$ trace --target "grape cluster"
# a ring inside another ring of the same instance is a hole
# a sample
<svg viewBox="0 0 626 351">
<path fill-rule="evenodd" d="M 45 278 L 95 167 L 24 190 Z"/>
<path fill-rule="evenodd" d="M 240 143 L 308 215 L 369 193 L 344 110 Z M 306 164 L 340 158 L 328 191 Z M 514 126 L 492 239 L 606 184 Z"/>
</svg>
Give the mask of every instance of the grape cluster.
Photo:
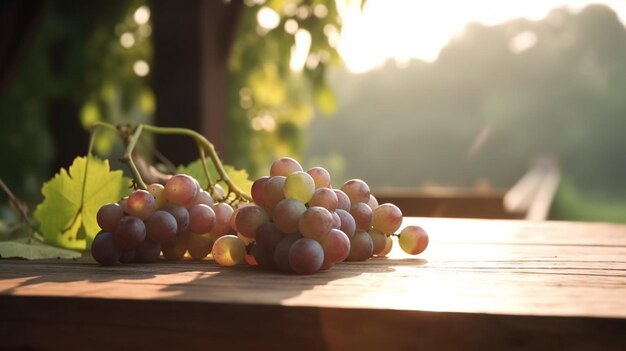
<svg viewBox="0 0 626 351">
<path fill-rule="evenodd" d="M 226 202 L 218 202 L 191 177 L 186 175 L 175 175 L 163 185 L 153 183 L 147 190 L 137 190 L 120 202 L 104 205 L 97 214 L 97 221 L 102 230 L 94 240 L 91 251 L 94 259 L 103 265 L 132 262 L 149 262 L 158 260 L 161 255 L 166 259 L 181 259 L 187 254 L 195 259 L 203 259 L 210 254 L 217 263 L 224 266 L 236 265 L 245 260 L 248 264 L 290 273 L 309 274 L 328 269 L 343 261 L 362 261 L 374 256 L 385 256 L 392 249 L 392 236 L 397 236 L 401 248 L 407 253 L 418 254 L 425 250 L 428 244 L 428 234 L 419 226 L 407 226 L 397 235 L 402 223 L 402 211 L 394 204 L 379 204 L 364 181 L 357 179 L 347 181 L 338 189 L 332 189 L 329 172 L 320 166 L 305 171 L 295 159 L 285 157 L 275 161 L 270 168 L 270 175 L 259 178 L 253 183 L 251 191 L 253 203 L 241 203 L 235 208 Z M 216 198 L 223 199 L 223 193 Z"/>
</svg>

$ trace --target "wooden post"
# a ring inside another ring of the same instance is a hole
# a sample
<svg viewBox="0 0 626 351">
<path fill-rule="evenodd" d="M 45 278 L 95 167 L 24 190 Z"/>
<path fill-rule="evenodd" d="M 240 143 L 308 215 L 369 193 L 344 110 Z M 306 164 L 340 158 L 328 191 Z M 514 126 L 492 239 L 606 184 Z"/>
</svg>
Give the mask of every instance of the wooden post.
<svg viewBox="0 0 626 351">
<path fill-rule="evenodd" d="M 154 62 L 152 81 L 156 99 L 156 109 L 155 124 L 162 126 L 174 126 L 194 129 L 209 139 L 215 146 L 223 159 L 227 155 L 226 145 L 227 125 L 226 121 L 227 105 L 228 56 L 238 24 L 238 19 L 243 7 L 242 0 L 234 0 L 229 2 L 196 0 L 184 1 L 153 0 L 151 4 L 153 23 Z M 185 163 L 197 158 L 197 147 L 191 142 L 180 138 L 158 136 L 157 141 L 157 148 L 175 163 Z"/>
</svg>

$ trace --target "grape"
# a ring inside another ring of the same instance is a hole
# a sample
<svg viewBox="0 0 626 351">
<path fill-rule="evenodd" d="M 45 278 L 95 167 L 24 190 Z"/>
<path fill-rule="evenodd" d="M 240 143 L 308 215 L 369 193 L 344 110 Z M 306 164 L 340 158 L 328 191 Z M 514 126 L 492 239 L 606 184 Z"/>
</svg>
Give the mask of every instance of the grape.
<svg viewBox="0 0 626 351">
<path fill-rule="evenodd" d="M 335 229 L 340 229 L 341 227 L 341 220 L 338 214 L 334 211 L 332 211 L 331 214 L 333 218 L 332 228 Z"/>
<path fill-rule="evenodd" d="M 370 208 L 371 208 L 373 212 L 379 205 L 377 198 L 373 195 L 371 193 L 369 199 L 367 203 Z"/>
<path fill-rule="evenodd" d="M 144 240 L 146 236 L 146 228 L 143 221 L 136 217 L 130 216 L 121 218 L 113 234 L 114 240 L 117 246 L 123 249 L 133 249 L 138 247 Z"/>
<path fill-rule="evenodd" d="M 286 179 L 284 185 L 284 194 L 285 198 L 290 198 L 295 199 L 303 203 L 307 203 L 312 197 L 315 190 L 315 184 L 312 177 L 307 173 L 300 171 L 290 174 Z"/>
<path fill-rule="evenodd" d="M 289 249 L 288 258 L 289 264 L 291 268 L 295 273 L 303 275 L 310 274 L 317 272 L 322 265 L 324 258 L 324 251 L 321 245 L 315 240 L 307 238 L 300 238 L 293 243 Z"/>
<path fill-rule="evenodd" d="M 344 261 L 347 257 L 350 251 L 350 240 L 347 235 L 340 230 L 336 229 L 331 229 L 326 239 L 321 243 L 324 251 L 324 260 L 321 269 L 327 269 L 337 263 Z"/>
<path fill-rule="evenodd" d="M 386 240 L 387 236 L 379 231 L 375 229 L 370 229 L 368 233 L 369 233 L 372 239 L 373 245 L 373 253 L 374 255 L 378 255 L 380 253 L 385 249 L 387 242 Z"/>
<path fill-rule="evenodd" d="M 303 214 L 307 209 L 303 203 L 294 199 L 282 199 L 276 206 L 273 211 L 272 218 L 275 226 L 281 231 L 288 234 L 294 234 L 298 232 L 299 228 L 299 221 Z"/>
<path fill-rule="evenodd" d="M 339 217 L 341 221 L 341 225 L 339 229 L 345 233 L 349 238 L 353 237 L 356 230 L 356 224 L 354 218 L 350 213 L 342 209 L 337 209 L 335 212 Z"/>
<path fill-rule="evenodd" d="M 128 214 L 127 209 L 128 196 L 119 200 L 118 203 L 122 209 L 125 214 Z"/>
<path fill-rule="evenodd" d="M 177 234 L 180 235 L 188 231 L 189 223 L 190 219 L 189 218 L 189 214 L 188 210 L 184 207 L 177 205 L 171 204 L 167 204 L 160 209 L 169 213 L 176 219 L 177 225 Z"/>
<path fill-rule="evenodd" d="M 181 235 L 177 234 L 172 240 L 162 245 L 162 252 L 165 259 L 172 260 L 178 260 L 182 259 L 187 251 L 188 243 L 190 236 L 188 232 Z"/>
<path fill-rule="evenodd" d="M 347 258 L 348 261 L 364 261 L 371 257 L 373 252 L 373 242 L 371 237 L 368 232 L 361 231 L 356 233 L 350 240 L 350 252 Z"/>
<path fill-rule="evenodd" d="M 220 237 L 214 242 L 212 250 L 213 259 L 219 264 L 223 266 L 233 266 L 239 264 L 244 259 L 246 252 L 245 244 L 237 236 L 231 235 L 225 235 Z"/>
<path fill-rule="evenodd" d="M 270 269 L 275 268 L 274 257 L 274 250 L 268 250 L 261 247 L 256 243 L 253 243 L 250 248 L 250 251 L 259 267 L 265 269 Z"/>
<path fill-rule="evenodd" d="M 399 229 L 402 223 L 402 213 L 400 209 L 396 206 L 390 203 L 386 203 L 379 206 L 373 211 L 372 220 L 372 226 L 377 230 L 383 233 L 388 235 L 393 234 Z"/>
<path fill-rule="evenodd" d="M 216 216 L 214 210 L 209 206 L 205 204 L 196 204 L 189 209 L 189 230 L 194 233 L 199 234 L 208 233 L 214 226 L 216 222 Z"/>
<path fill-rule="evenodd" d="M 212 198 L 216 201 L 223 201 L 224 197 L 225 199 L 226 194 L 224 190 L 221 186 L 220 184 L 214 184 L 213 189 L 213 194 Z"/>
<path fill-rule="evenodd" d="M 194 259 L 201 260 L 205 258 L 212 250 L 213 245 L 215 240 L 209 232 L 204 234 L 199 234 L 189 235 L 187 243 L 187 250 L 190 256 Z"/>
<path fill-rule="evenodd" d="M 313 167 L 306 172 L 314 179 L 315 187 L 318 188 L 330 188 L 331 184 L 330 174 L 327 170 L 321 167 Z"/>
<path fill-rule="evenodd" d="M 333 189 L 337 197 L 338 201 L 337 209 L 341 209 L 346 211 L 349 212 L 351 208 L 352 205 L 350 200 L 348 196 L 342 191 L 338 189 Z"/>
<path fill-rule="evenodd" d="M 381 257 L 388 255 L 391 250 L 393 246 L 393 241 L 391 237 L 392 236 L 386 236 L 385 239 L 385 247 L 380 253 L 376 254 L 376 256 Z"/>
<path fill-rule="evenodd" d="M 236 232 L 238 231 L 236 225 L 236 218 L 238 214 L 241 209 L 242 208 L 248 205 L 251 205 L 246 203 L 247 204 L 243 204 L 239 207 L 238 208 L 234 208 L 233 211 L 232 215 L 230 217 L 229 223 L 231 228 Z"/>
<path fill-rule="evenodd" d="M 196 205 L 199 204 L 203 204 L 209 206 L 213 206 L 214 202 L 213 198 L 211 196 L 208 191 L 202 189 L 200 190 L 199 190 L 195 198 L 193 203 Z"/>
<path fill-rule="evenodd" d="M 230 219 L 233 214 L 234 210 L 231 206 L 225 203 L 217 203 L 212 206 L 216 217 L 216 221 L 211 231 L 211 232 L 215 237 L 219 237 L 231 233 L 232 229 L 230 223 Z"/>
<path fill-rule="evenodd" d="M 104 265 L 111 265 L 117 262 L 120 258 L 122 254 L 122 251 L 115 243 L 113 235 L 111 232 L 100 232 L 95 237 L 91 247 L 91 255 L 99 264 Z"/>
<path fill-rule="evenodd" d="M 165 184 L 164 195 L 168 202 L 182 206 L 187 207 L 192 204 L 199 190 L 199 185 L 195 179 L 188 175 L 179 174 L 171 177 Z"/>
<path fill-rule="evenodd" d="M 136 261 L 137 252 L 135 248 L 130 250 L 123 250 L 119 259 L 119 262 L 124 263 L 131 263 Z"/>
<path fill-rule="evenodd" d="M 260 247 L 264 250 L 273 252 L 275 248 L 278 243 L 285 235 L 277 229 L 274 223 L 268 222 L 260 226 L 257 230 L 255 236 L 255 241 L 256 245 Z"/>
<path fill-rule="evenodd" d="M 269 207 L 265 199 L 265 186 L 270 177 L 265 176 L 260 178 L 259 178 L 253 182 L 251 189 L 251 195 L 255 203 L 260 206 L 265 207 Z"/>
<path fill-rule="evenodd" d="M 106 232 L 110 232 L 114 231 L 120 219 L 124 216 L 124 212 L 121 206 L 117 203 L 110 203 L 102 206 L 98 211 L 96 217 L 97 222 L 99 226 L 102 230 Z"/>
<path fill-rule="evenodd" d="M 133 216 L 137 217 L 143 220 L 145 220 L 150 217 L 156 208 L 156 200 L 148 191 L 144 190 L 136 190 L 129 195 L 126 206 L 126 212 Z"/>
<path fill-rule="evenodd" d="M 155 200 L 156 208 L 158 209 L 165 205 L 167 202 L 165 198 L 164 191 L 165 189 L 163 185 L 159 183 L 153 183 L 148 186 L 148 192 L 153 196 Z"/>
<path fill-rule="evenodd" d="M 255 238 L 255 233 L 258 227 L 270 220 L 269 215 L 265 209 L 259 206 L 255 205 L 249 205 L 251 206 L 246 206 L 240 209 L 237 215 L 236 219 L 236 223 L 237 231 L 243 235 L 251 238 Z"/>
<path fill-rule="evenodd" d="M 309 207 L 317 206 L 324 207 L 330 211 L 334 211 L 337 209 L 338 201 L 336 193 L 332 189 L 326 188 L 317 188 L 308 203 Z"/>
<path fill-rule="evenodd" d="M 369 187 L 363 180 L 357 179 L 349 180 L 342 185 L 340 189 L 348 196 L 353 206 L 357 202 L 368 203 L 370 196 L 370 191 Z"/>
<path fill-rule="evenodd" d="M 416 255 L 422 252 L 427 248 L 429 241 L 428 235 L 424 229 L 418 226 L 406 226 L 399 234 L 399 243 L 402 250 L 410 254 Z"/>
<path fill-rule="evenodd" d="M 271 165 L 270 170 L 270 177 L 279 176 L 284 176 L 286 177 L 295 172 L 299 171 L 303 171 L 302 167 L 295 159 L 287 157 L 283 157 L 278 159 Z"/>
<path fill-rule="evenodd" d="M 237 233 L 237 237 L 245 243 L 243 244 L 247 246 L 256 240 L 254 239 L 256 238 L 250 238 L 245 236 L 240 233 Z"/>
<path fill-rule="evenodd" d="M 274 253 L 274 263 L 275 267 L 284 272 L 289 273 L 293 272 L 293 271 L 289 262 L 289 255 L 290 249 L 293 243 L 302 237 L 299 235 L 287 235 L 279 241 L 275 248 Z"/>
<path fill-rule="evenodd" d="M 281 176 L 277 176 L 275 177 L 271 177 L 266 183 L 264 189 L 264 195 L 265 201 L 268 207 L 272 208 L 276 206 L 278 202 L 285 198 L 284 191 L 284 185 L 287 177 Z"/>
<path fill-rule="evenodd" d="M 328 233 L 332 228 L 333 218 L 330 212 L 326 209 L 322 207 L 310 207 L 305 211 L 300 219 L 299 226 L 299 231 L 303 236 L 318 240 L 323 240 Z"/>
<path fill-rule="evenodd" d="M 177 233 L 178 227 L 176 219 L 173 215 L 168 212 L 159 210 L 153 213 L 145 223 L 146 227 L 146 235 L 152 240 L 161 244 L 171 241 Z"/>
<path fill-rule="evenodd" d="M 371 228 L 372 218 L 372 210 L 367 204 L 360 202 L 353 204 L 352 208 L 349 213 L 353 216 L 356 226 L 356 231 L 366 231 Z"/>
<path fill-rule="evenodd" d="M 136 248 L 136 256 L 135 260 L 138 262 L 145 263 L 153 262 L 158 260 L 160 256 L 161 250 L 161 245 L 147 238 Z"/>
</svg>

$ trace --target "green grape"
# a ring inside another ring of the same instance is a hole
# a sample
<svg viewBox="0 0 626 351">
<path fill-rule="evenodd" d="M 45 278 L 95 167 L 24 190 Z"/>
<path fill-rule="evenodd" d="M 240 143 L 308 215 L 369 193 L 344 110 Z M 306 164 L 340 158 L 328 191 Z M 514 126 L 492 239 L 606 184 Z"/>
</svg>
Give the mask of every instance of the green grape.
<svg viewBox="0 0 626 351">
<path fill-rule="evenodd" d="M 165 188 L 162 184 L 158 183 L 153 183 L 148 186 L 148 192 L 155 198 L 156 208 L 159 209 L 167 203 L 164 193 Z"/>
<path fill-rule="evenodd" d="M 415 255 L 421 253 L 427 248 L 429 241 L 428 235 L 424 229 L 418 226 L 406 226 L 399 234 L 399 244 L 403 251 L 407 253 Z"/>
<path fill-rule="evenodd" d="M 291 198 L 299 201 L 303 203 L 308 203 L 312 196 L 315 191 L 315 184 L 313 178 L 307 173 L 300 171 L 291 174 L 286 178 L 284 186 L 284 194 L 285 198 Z"/>
<path fill-rule="evenodd" d="M 243 261 L 246 254 L 246 248 L 244 242 L 235 235 L 225 235 L 218 238 L 213 244 L 212 253 L 213 258 L 219 265 L 226 266 L 233 266 L 238 264 Z"/>
</svg>

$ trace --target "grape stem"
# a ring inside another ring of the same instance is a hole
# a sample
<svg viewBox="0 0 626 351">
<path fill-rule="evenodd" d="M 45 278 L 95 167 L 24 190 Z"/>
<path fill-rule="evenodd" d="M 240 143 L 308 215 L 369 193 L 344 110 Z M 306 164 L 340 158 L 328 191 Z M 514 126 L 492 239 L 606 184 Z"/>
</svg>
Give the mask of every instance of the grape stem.
<svg viewBox="0 0 626 351">
<path fill-rule="evenodd" d="M 229 193 L 234 193 L 237 199 L 242 199 L 246 201 L 252 201 L 252 197 L 237 186 L 229 177 L 219 157 L 213 144 L 206 139 L 203 135 L 191 129 L 171 127 L 159 127 L 146 124 L 138 124 L 134 126 L 124 125 L 118 125 L 117 127 L 105 122 L 95 122 L 94 129 L 99 126 L 103 126 L 117 131 L 124 141 L 126 146 L 124 154 L 120 160 L 126 164 L 130 170 L 137 187 L 145 190 L 147 187 L 133 161 L 131 155 L 143 131 L 151 132 L 155 134 L 172 135 L 179 135 L 191 137 L 198 145 L 199 152 L 202 159 L 202 165 L 209 184 L 209 189 L 213 190 L 214 184 L 210 176 L 206 162 L 205 153 L 206 152 L 216 168 L 220 180 L 224 181 L 229 189 Z"/>
</svg>

